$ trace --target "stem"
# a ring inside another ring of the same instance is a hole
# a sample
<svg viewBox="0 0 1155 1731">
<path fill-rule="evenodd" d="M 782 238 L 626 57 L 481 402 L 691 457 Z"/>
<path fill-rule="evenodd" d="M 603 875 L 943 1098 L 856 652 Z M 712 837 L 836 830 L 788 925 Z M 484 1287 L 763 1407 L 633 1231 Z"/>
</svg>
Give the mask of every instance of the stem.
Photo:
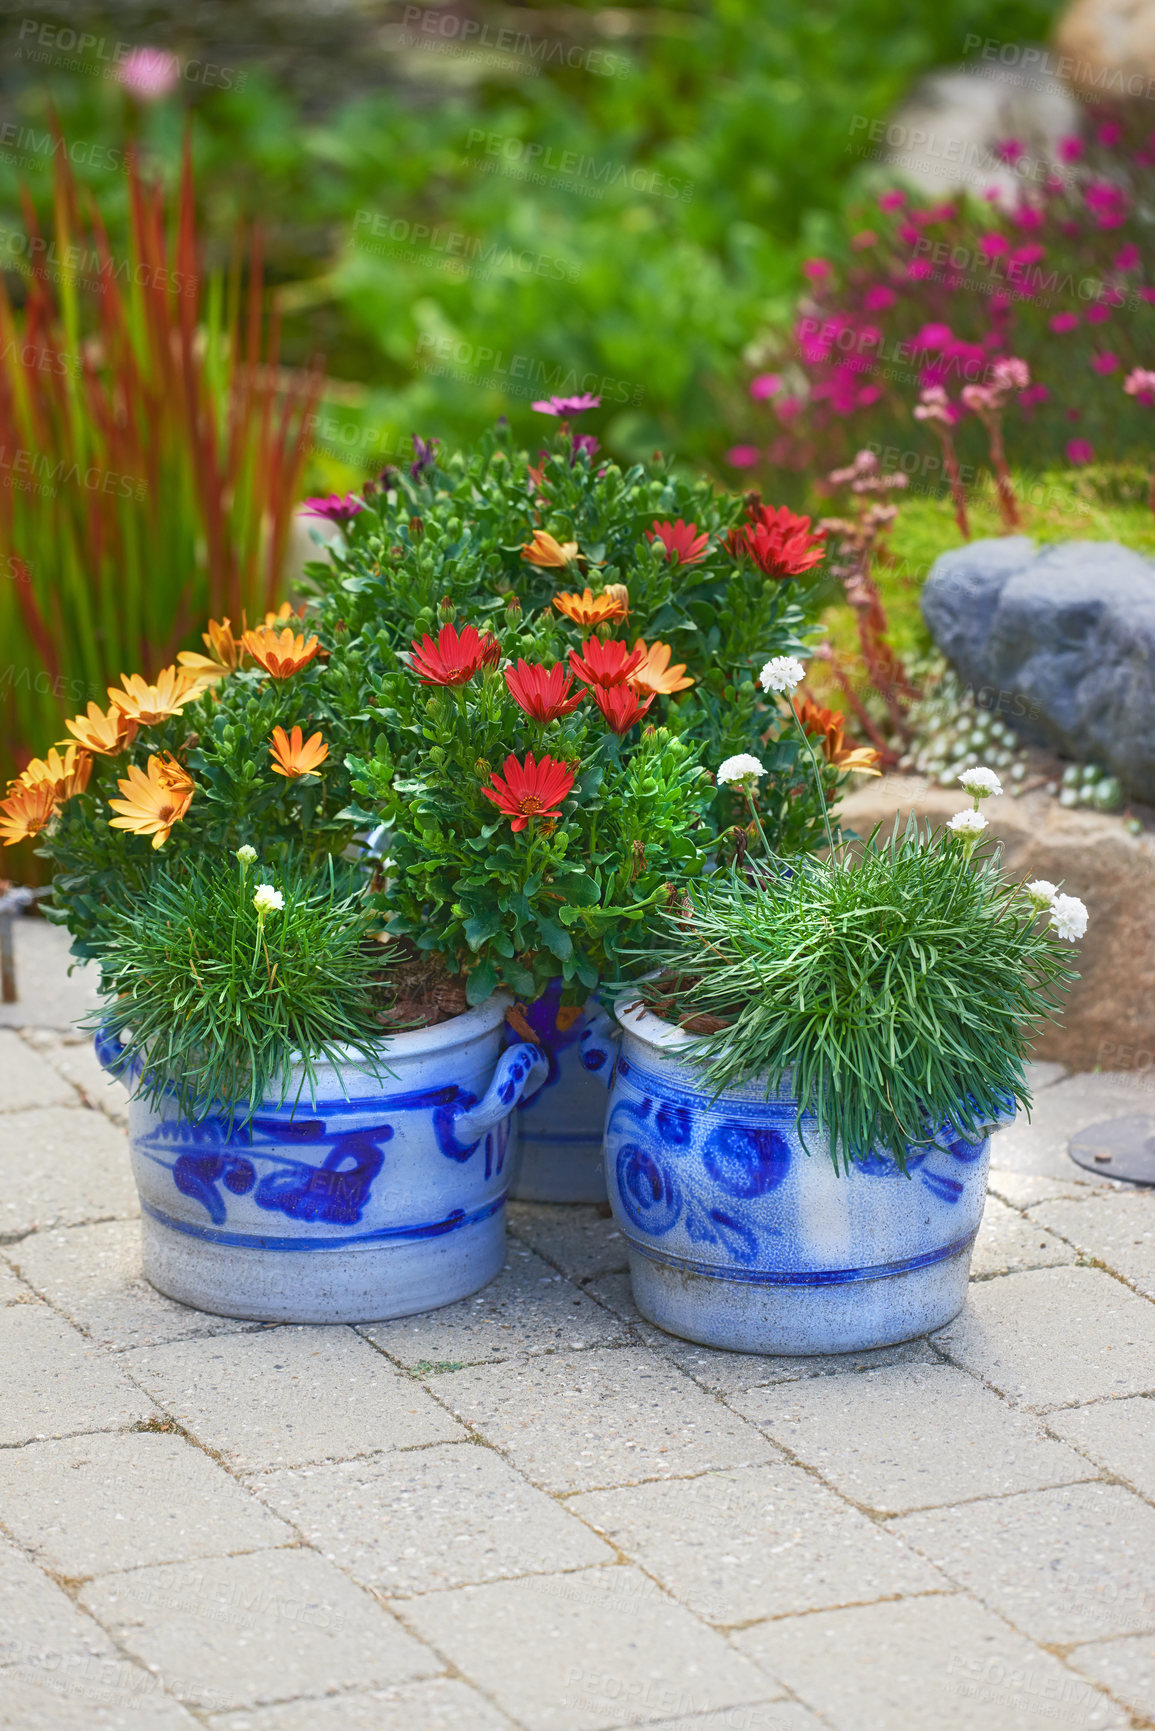
<svg viewBox="0 0 1155 1731">
<path fill-rule="evenodd" d="M 997 492 L 1000 510 L 1005 528 L 1014 529 L 1020 526 L 1020 518 L 1005 457 L 1000 418 L 996 415 L 990 417 L 987 423 L 988 427 L 992 465 L 995 471 Z"/>
<path fill-rule="evenodd" d="M 944 461 L 955 509 L 956 524 L 965 539 L 970 540 L 969 521 L 967 511 L 965 490 L 961 481 L 961 476 L 952 437 L 948 429 L 942 428 L 939 433 L 943 449 Z"/>
<path fill-rule="evenodd" d="M 752 793 L 748 791 L 746 795 L 753 820 L 762 844 L 764 854 L 768 859 L 772 857 L 772 852 L 763 828 Z"/>
<path fill-rule="evenodd" d="M 258 926 L 256 942 L 254 950 L 252 965 L 252 969 L 255 969 L 259 958 L 263 933 L 263 929 L 266 917 L 264 911 L 258 911 Z"/>
<path fill-rule="evenodd" d="M 836 868 L 839 863 L 829 819 L 829 815 L 819 766 L 810 740 L 791 701 L 791 713 L 810 759 L 814 774 L 817 793 L 822 812 L 832 863 Z"/>
</svg>

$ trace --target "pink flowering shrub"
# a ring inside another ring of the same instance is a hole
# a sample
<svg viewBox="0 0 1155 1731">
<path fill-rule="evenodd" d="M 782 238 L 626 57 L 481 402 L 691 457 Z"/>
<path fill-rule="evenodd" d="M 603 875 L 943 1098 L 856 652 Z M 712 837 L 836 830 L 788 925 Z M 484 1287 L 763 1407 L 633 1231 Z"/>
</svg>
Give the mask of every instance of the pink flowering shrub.
<svg viewBox="0 0 1155 1731">
<path fill-rule="evenodd" d="M 841 259 L 807 261 L 805 287 L 788 340 L 763 344 L 747 422 L 731 454 L 748 470 L 765 463 L 797 469 L 825 467 L 862 447 L 888 452 L 890 462 L 938 491 L 953 467 L 966 475 L 993 468 L 1005 522 L 1013 521 L 1013 501 L 999 477 L 1003 437 L 1011 466 L 1043 467 L 1148 456 L 1153 440 L 1148 394 L 1121 385 L 1155 357 L 1155 253 L 1145 212 L 1155 206 L 1155 137 L 1124 148 L 1120 126 L 1104 121 L 1093 135 L 1094 161 L 1080 138 L 1062 141 L 1059 166 L 1024 182 L 1014 207 L 1002 207 L 993 195 L 926 203 L 896 187 L 878 197 L 863 225 L 861 211 Z"/>
</svg>

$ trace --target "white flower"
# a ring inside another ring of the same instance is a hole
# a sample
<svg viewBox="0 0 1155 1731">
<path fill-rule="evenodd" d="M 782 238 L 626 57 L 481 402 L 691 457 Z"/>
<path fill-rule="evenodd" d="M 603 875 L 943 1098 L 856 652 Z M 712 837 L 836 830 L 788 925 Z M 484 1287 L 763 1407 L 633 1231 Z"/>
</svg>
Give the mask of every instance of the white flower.
<svg viewBox="0 0 1155 1731">
<path fill-rule="evenodd" d="M 958 779 L 965 791 L 977 800 L 992 796 L 1001 795 L 1003 791 L 1001 782 L 996 773 L 989 768 L 974 766 L 961 772 Z"/>
<path fill-rule="evenodd" d="M 253 904 L 259 914 L 263 916 L 273 911 L 280 911 L 284 907 L 284 894 L 268 883 L 257 886 L 253 899 Z"/>
<path fill-rule="evenodd" d="M 1056 885 L 1047 880 L 1035 880 L 1025 886 L 1025 892 L 1039 912 L 1051 907 L 1058 893 Z"/>
<path fill-rule="evenodd" d="M 1082 937 L 1087 929 L 1088 913 L 1084 904 L 1079 898 L 1063 894 L 1056 894 L 1052 903 L 1050 924 L 1060 938 L 1073 942 Z"/>
<path fill-rule="evenodd" d="M 792 692 L 805 676 L 805 670 L 801 662 L 790 656 L 777 656 L 768 660 L 762 668 L 759 677 L 763 690 L 767 692 L 773 691 L 784 694 Z"/>
<path fill-rule="evenodd" d="M 948 822 L 947 828 L 957 835 L 970 839 L 977 838 L 988 826 L 988 820 L 978 811 L 970 809 L 955 814 Z"/>
<path fill-rule="evenodd" d="M 251 846 L 246 844 L 236 850 L 236 857 L 243 866 L 248 866 L 254 863 L 258 858 L 256 849 Z"/>
<path fill-rule="evenodd" d="M 719 785 L 734 785 L 743 793 L 751 794 L 755 791 L 758 778 L 766 773 L 763 765 L 757 757 L 747 753 L 740 753 L 725 759 L 718 768 L 716 778 Z"/>
</svg>

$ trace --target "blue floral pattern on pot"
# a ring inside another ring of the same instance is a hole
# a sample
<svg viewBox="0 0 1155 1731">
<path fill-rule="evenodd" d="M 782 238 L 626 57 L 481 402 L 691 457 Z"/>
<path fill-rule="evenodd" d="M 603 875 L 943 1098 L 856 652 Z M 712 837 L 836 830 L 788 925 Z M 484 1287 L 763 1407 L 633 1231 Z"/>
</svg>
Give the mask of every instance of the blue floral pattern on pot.
<svg viewBox="0 0 1155 1731">
<path fill-rule="evenodd" d="M 548 1060 L 548 1073 L 540 1086 L 524 1096 L 517 1112 L 517 1145 L 510 1196 L 522 1200 L 562 1203 L 598 1203 L 607 1200 L 603 1145 L 607 1087 L 617 1047 L 617 1028 L 594 996 L 583 1006 L 562 1006 L 562 982 L 557 978 L 534 1003 L 516 1003 L 507 1015 L 507 1038 L 536 1043 Z"/>
<path fill-rule="evenodd" d="M 166 1295 L 214 1313 L 271 1321 L 326 1322 L 376 1320 L 433 1308 L 471 1294 L 495 1276 L 504 1261 L 504 1207 L 510 1176 L 511 1115 L 522 1092 L 546 1073 L 542 1053 L 527 1042 L 502 1050 L 506 998 L 496 998 L 478 1009 L 434 1027 L 394 1036 L 383 1049 L 379 1080 L 354 1059 L 339 1067 L 317 1065 L 317 1090 L 262 1105 L 250 1122 L 213 1115 L 195 1123 L 181 1116 L 169 1096 L 158 1107 L 138 1098 L 130 1106 L 130 1152 L 141 1201 L 145 1274 Z M 98 1035 L 97 1053 L 108 1069 L 120 1069 L 120 1047 Z"/>
<path fill-rule="evenodd" d="M 797 1125 L 797 1102 L 753 1086 L 712 1097 L 687 1059 L 692 1038 L 640 1008 L 618 1007 L 624 1038 L 610 1093 L 605 1142 L 610 1201 L 629 1250 L 635 1298 L 644 1315 L 670 1332 L 711 1345 L 764 1353 L 810 1353 L 857 1350 L 898 1342 L 946 1324 L 965 1300 L 971 1252 L 985 1200 L 990 1136 L 974 1139 L 945 1123 L 927 1144 L 908 1150 L 905 1175 L 890 1152 L 876 1150 L 839 1175 L 812 1117 Z"/>
</svg>

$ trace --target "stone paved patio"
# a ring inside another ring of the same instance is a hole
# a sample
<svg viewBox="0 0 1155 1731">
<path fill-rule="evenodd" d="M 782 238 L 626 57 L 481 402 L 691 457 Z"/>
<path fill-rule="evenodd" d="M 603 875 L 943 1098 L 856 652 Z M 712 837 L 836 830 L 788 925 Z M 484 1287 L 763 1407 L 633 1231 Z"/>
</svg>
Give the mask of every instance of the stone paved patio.
<svg viewBox="0 0 1155 1731">
<path fill-rule="evenodd" d="M 19 928 L 22 1001 L 0 1019 L 0 1725 L 38 1731 L 207 1726 L 217 1731 L 601 1731 L 642 1724 L 668 1731 L 1014 1731 L 1056 1723 L 1073 1731 L 1155 1724 L 1155 1195 L 1082 1175 L 1065 1156 L 1066 1137 L 1094 1119 L 1152 1109 L 1132 1077 L 1073 1077 L 1041 1065 L 1035 1119 L 1000 1134 L 968 1310 L 932 1339 L 840 1359 L 768 1359 L 712 1352 L 662 1336 L 632 1310 L 621 1239 L 596 1210 L 514 1206 L 507 1270 L 479 1297 L 427 1316 L 358 1328 L 267 1327 L 211 1318 L 163 1299 L 141 1280 L 120 1090 L 109 1086 L 68 1021 L 91 988 L 65 979 L 60 935 L 31 920 Z"/>
</svg>

